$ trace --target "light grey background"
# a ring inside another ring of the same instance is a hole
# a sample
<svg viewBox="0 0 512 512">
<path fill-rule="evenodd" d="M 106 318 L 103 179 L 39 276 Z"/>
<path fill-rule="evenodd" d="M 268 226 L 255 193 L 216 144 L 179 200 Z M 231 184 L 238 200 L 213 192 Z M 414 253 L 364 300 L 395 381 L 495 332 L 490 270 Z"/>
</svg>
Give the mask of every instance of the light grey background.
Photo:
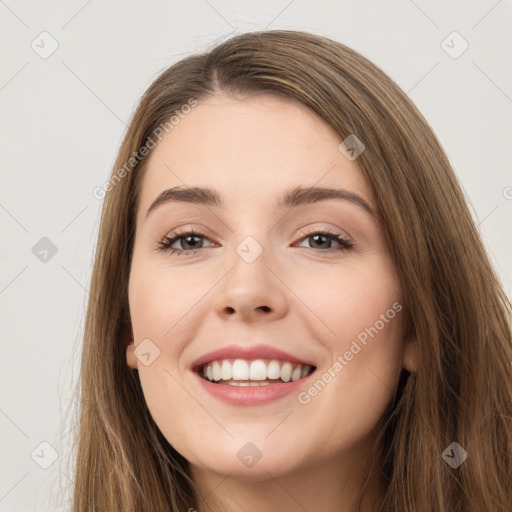
<svg viewBox="0 0 512 512">
<path fill-rule="evenodd" d="M 0 402 L 0 512 L 64 510 L 65 495 L 57 495 L 57 483 L 70 484 L 72 470 L 67 459 L 69 432 L 74 418 L 63 421 L 77 376 L 88 286 L 102 202 L 93 197 L 92 190 L 107 181 L 125 126 L 141 94 L 161 70 L 190 53 L 207 50 L 215 41 L 227 39 L 231 34 L 267 28 L 300 29 L 331 37 L 354 48 L 385 70 L 412 98 L 439 136 L 462 183 L 483 238 L 509 297 L 512 291 L 511 229 L 512 199 L 512 0 L 446 1 L 250 1 L 194 0 L 188 1 L 30 1 L 0 0 L 0 40 L 1 163 L 0 218 L 2 234 L 0 280 L 1 333 Z M 45 236 L 57 247 L 57 253 L 43 262 L 31 250 Z M 455 59 L 465 42 L 453 33 L 457 31 L 470 47 Z M 53 449 L 60 455 L 46 470 L 41 467 L 50 463 Z M 54 53 L 42 59 L 52 46 L 59 44 Z"/>
</svg>

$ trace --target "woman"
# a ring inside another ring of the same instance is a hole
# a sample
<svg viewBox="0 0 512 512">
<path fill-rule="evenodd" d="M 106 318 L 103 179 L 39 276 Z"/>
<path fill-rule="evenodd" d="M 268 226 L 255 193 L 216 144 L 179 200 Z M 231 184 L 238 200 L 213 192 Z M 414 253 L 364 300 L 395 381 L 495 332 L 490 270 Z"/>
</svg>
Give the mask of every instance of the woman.
<svg viewBox="0 0 512 512">
<path fill-rule="evenodd" d="M 164 71 L 145 92 L 127 130 L 110 179 L 101 190 L 105 197 L 88 307 L 81 372 L 81 407 L 73 510 L 178 511 L 286 510 L 439 512 L 510 511 L 512 507 L 512 406 L 510 305 L 489 262 L 453 170 L 431 128 L 406 95 L 381 70 L 353 50 L 330 39 L 296 31 L 278 30 L 237 35 L 204 54 L 190 56 Z"/>
</svg>

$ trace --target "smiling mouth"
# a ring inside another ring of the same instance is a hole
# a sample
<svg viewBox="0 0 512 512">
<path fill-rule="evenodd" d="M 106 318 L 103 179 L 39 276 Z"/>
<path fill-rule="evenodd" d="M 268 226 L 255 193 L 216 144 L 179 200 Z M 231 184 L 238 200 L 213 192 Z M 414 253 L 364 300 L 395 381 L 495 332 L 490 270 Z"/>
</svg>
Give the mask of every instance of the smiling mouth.
<svg viewBox="0 0 512 512">
<path fill-rule="evenodd" d="M 294 382 L 302 379 L 310 375 L 317 368 L 310 365 L 293 363 L 275 359 L 258 359 L 254 360 L 234 359 L 223 359 L 210 362 L 195 369 L 204 380 L 215 384 L 235 386 L 263 386 L 275 383 L 283 383 Z"/>
</svg>

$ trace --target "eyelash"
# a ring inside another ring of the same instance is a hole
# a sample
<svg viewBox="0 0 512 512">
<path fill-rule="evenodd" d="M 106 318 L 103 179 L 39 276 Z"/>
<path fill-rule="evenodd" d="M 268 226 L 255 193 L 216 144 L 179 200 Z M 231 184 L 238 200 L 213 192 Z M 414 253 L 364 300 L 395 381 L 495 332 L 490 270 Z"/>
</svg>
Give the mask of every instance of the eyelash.
<svg viewBox="0 0 512 512">
<path fill-rule="evenodd" d="M 185 253 L 192 254 L 201 249 L 183 250 L 171 248 L 172 244 L 181 239 L 190 236 L 194 236 L 207 239 L 206 235 L 197 231 L 179 231 L 179 230 L 166 237 L 158 243 L 157 250 L 179 256 Z M 332 230 L 327 230 L 323 231 L 313 231 L 306 234 L 302 233 L 301 241 L 318 234 L 326 236 L 334 240 L 340 244 L 340 247 L 326 250 L 311 248 L 317 253 L 333 253 L 350 251 L 354 246 L 354 244 L 350 242 L 339 233 Z"/>
</svg>

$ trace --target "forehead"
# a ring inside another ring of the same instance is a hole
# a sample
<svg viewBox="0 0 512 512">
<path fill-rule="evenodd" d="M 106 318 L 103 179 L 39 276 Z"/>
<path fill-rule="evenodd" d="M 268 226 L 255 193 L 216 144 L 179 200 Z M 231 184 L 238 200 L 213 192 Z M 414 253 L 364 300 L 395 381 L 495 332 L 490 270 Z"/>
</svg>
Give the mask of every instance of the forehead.
<svg viewBox="0 0 512 512">
<path fill-rule="evenodd" d="M 231 96 L 215 96 L 199 102 L 170 132 L 165 134 L 149 156 L 142 186 L 140 201 L 141 211 L 145 212 L 151 202 L 164 189 L 179 186 L 207 186 L 217 189 L 225 198 L 228 204 L 243 206 L 250 200 L 271 205 L 282 192 L 296 186 L 342 187 L 365 197 L 372 204 L 370 191 L 355 161 L 348 160 L 338 149 L 342 139 L 316 114 L 300 103 L 271 94 L 256 96 L 235 97 Z"/>
</svg>

